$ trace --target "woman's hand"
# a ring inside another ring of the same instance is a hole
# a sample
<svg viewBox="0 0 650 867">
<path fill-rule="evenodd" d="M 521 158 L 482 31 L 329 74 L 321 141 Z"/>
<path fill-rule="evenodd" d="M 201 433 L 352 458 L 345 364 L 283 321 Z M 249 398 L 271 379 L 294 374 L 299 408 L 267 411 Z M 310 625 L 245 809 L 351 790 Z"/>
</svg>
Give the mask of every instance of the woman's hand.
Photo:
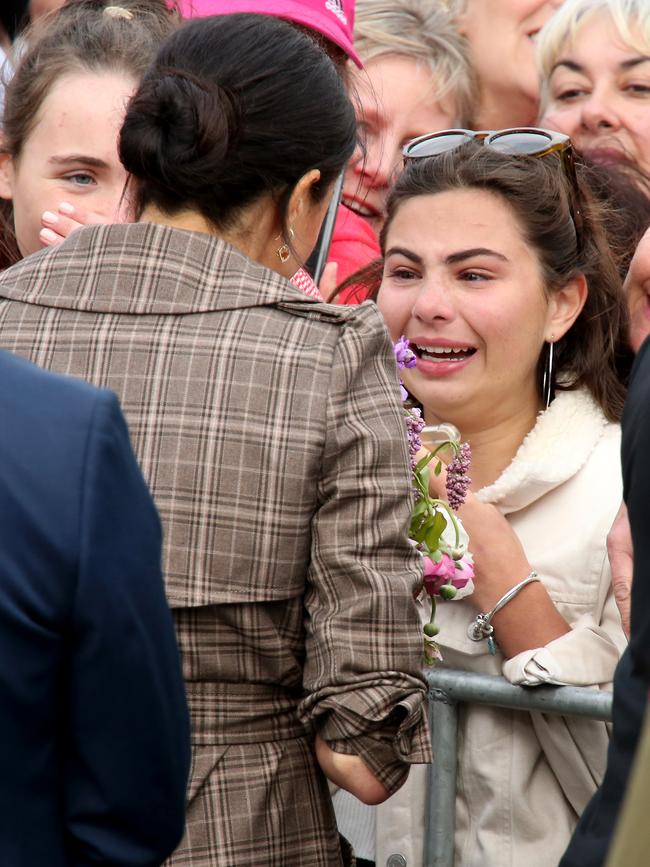
<svg viewBox="0 0 650 867">
<path fill-rule="evenodd" d="M 488 613 L 505 593 L 529 575 L 532 569 L 519 539 L 506 519 L 493 504 L 482 503 L 470 490 L 458 514 L 469 536 L 469 548 L 473 556 L 475 573 L 474 593 L 468 598 L 480 612 Z M 569 626 L 559 612 L 542 584 L 536 581 L 524 587 L 493 619 L 495 636 L 504 655 L 510 657 L 525 650 L 543 646 L 569 631 Z M 430 491 L 433 496 L 446 499 L 446 474 L 444 465 L 439 477 L 430 472 Z M 424 448 L 418 455 L 418 459 L 427 454 Z"/>
<path fill-rule="evenodd" d="M 625 635 L 629 640 L 630 632 L 630 619 L 631 591 L 633 571 L 633 547 L 626 505 L 622 502 L 607 538 L 607 547 L 612 575 L 612 582 L 615 599 L 620 614 Z"/>
<path fill-rule="evenodd" d="M 89 217 L 85 210 L 66 202 L 62 202 L 59 206 L 57 213 L 47 211 L 43 212 L 41 219 L 43 227 L 39 235 L 40 240 L 43 246 L 56 246 L 77 229 L 89 223 Z"/>
<path fill-rule="evenodd" d="M 365 804 L 372 805 L 380 804 L 388 798 L 389 792 L 368 768 L 360 757 L 337 753 L 331 749 L 323 739 L 317 735 L 315 741 L 316 757 L 321 768 L 329 780 L 336 785 L 352 794 Z"/>
</svg>

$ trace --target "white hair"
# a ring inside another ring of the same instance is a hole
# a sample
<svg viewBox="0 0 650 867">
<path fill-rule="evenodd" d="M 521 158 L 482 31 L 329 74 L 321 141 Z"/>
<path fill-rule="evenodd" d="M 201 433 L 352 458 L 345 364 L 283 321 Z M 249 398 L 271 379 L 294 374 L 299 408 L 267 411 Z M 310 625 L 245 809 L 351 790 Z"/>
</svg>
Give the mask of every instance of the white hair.
<svg viewBox="0 0 650 867">
<path fill-rule="evenodd" d="M 644 55 L 650 54 L 650 0 L 566 0 L 541 29 L 537 43 L 537 57 L 538 67 L 542 82 L 542 105 L 546 102 L 548 95 L 548 81 L 555 65 L 567 43 L 571 43 L 585 23 L 598 14 L 609 14 L 624 43 Z"/>
</svg>

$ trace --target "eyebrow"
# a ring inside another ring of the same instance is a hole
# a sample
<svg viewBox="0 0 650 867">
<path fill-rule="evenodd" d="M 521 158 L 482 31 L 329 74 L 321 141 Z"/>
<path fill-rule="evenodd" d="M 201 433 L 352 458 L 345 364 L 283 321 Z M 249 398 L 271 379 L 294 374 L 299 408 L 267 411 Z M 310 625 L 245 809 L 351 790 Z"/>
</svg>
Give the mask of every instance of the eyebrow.
<svg viewBox="0 0 650 867">
<path fill-rule="evenodd" d="M 445 264 L 453 264 L 478 256 L 487 256 L 495 258 L 501 261 L 508 262 L 508 258 L 504 255 L 488 248 L 472 248 L 470 249 L 451 254 L 445 258 Z"/>
<path fill-rule="evenodd" d="M 477 256 L 489 256 L 505 262 L 509 261 L 507 257 L 502 254 L 488 248 L 473 248 L 453 253 L 446 257 L 445 264 L 449 265 L 458 263 Z M 419 265 L 423 264 L 423 260 L 420 256 L 406 248 L 400 247 L 391 247 L 386 252 L 386 257 L 393 255 L 401 255 Z"/>
<path fill-rule="evenodd" d="M 650 61 L 650 56 L 637 56 L 624 61 L 620 65 L 621 68 L 626 70 L 635 67 L 639 65 Z"/>
<path fill-rule="evenodd" d="M 67 155 L 57 155 L 51 156 L 48 160 L 48 164 L 59 166 L 66 166 L 72 164 L 77 164 L 81 163 L 87 166 L 98 168 L 107 168 L 108 164 L 103 160 L 83 154 L 71 154 Z"/>
<path fill-rule="evenodd" d="M 552 68 L 550 73 L 551 75 L 560 67 L 564 67 L 575 72 L 584 74 L 585 70 L 584 66 L 568 58 L 564 58 L 557 61 Z M 618 65 L 620 69 L 626 71 L 639 65 L 650 61 L 650 56 L 635 56 L 623 61 Z"/>
<path fill-rule="evenodd" d="M 576 62 L 569 59 L 560 59 L 555 63 L 551 69 L 550 74 L 551 76 L 559 67 L 564 67 L 572 71 L 580 73 L 584 73 L 584 67 Z"/>
<path fill-rule="evenodd" d="M 391 247 L 386 252 L 385 256 L 387 258 L 392 255 L 401 255 L 419 265 L 423 265 L 423 260 L 420 256 L 406 248 L 398 247 Z"/>
</svg>

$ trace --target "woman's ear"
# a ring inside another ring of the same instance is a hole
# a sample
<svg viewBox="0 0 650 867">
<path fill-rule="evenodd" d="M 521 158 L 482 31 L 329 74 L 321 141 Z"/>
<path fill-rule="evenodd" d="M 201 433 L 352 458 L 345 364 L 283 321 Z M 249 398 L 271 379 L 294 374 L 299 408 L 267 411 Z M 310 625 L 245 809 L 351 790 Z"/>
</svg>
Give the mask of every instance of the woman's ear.
<svg viewBox="0 0 650 867">
<path fill-rule="evenodd" d="M 287 217 L 288 225 L 292 226 L 300 222 L 301 217 L 305 216 L 309 211 L 309 204 L 313 201 L 312 192 L 312 188 L 319 183 L 321 174 L 319 169 L 311 169 L 302 176 L 296 184 L 292 192 L 287 210 Z"/>
<path fill-rule="evenodd" d="M 10 200 L 13 198 L 13 178 L 14 172 L 13 159 L 9 153 L 0 152 L 0 198 Z"/>
<path fill-rule="evenodd" d="M 298 262 L 303 263 L 308 259 L 315 247 L 335 184 L 323 195 L 314 196 L 314 189 L 321 181 L 321 174 L 319 169 L 312 169 L 304 174 L 297 183 L 292 192 L 287 210 L 286 226 L 293 235 L 289 244 Z"/>
<path fill-rule="evenodd" d="M 586 278 L 581 274 L 567 283 L 559 290 L 551 294 L 550 300 L 545 339 L 556 341 L 563 337 L 573 325 L 582 310 L 587 299 L 588 289 Z"/>
</svg>

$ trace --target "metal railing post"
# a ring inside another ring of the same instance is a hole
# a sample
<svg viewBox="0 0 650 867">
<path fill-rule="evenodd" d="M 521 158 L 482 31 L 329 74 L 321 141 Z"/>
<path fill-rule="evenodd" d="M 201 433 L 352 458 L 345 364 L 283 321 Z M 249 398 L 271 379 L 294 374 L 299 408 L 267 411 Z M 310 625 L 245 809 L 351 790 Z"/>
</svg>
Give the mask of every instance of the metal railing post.
<svg viewBox="0 0 650 867">
<path fill-rule="evenodd" d="M 424 867 L 454 867 L 454 840 L 457 758 L 457 706 L 442 689 L 431 688 L 429 692 L 429 720 L 434 760 L 427 768 L 427 804 L 425 816 Z"/>
<path fill-rule="evenodd" d="M 563 686 L 545 686 L 525 687 L 514 685 L 498 676 L 435 668 L 426 672 L 429 689 L 429 719 L 434 760 L 427 770 L 427 787 L 425 803 L 425 829 L 423 867 L 454 867 L 455 807 L 456 793 L 458 704 L 465 702 L 526 711 L 534 711 L 606 721 L 612 720 L 612 693 L 590 688 Z"/>
</svg>

